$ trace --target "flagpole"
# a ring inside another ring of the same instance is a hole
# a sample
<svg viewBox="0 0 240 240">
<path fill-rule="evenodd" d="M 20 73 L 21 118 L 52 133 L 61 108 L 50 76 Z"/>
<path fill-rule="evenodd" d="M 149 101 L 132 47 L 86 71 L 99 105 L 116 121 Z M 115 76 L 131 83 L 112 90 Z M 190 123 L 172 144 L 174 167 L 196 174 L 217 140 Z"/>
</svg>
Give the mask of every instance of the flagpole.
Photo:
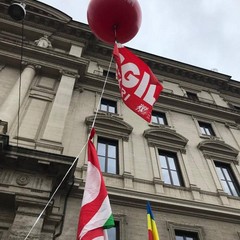
<svg viewBox="0 0 240 240">
<path fill-rule="evenodd" d="M 90 138 L 91 130 L 94 128 L 98 112 L 99 112 L 101 101 L 102 98 L 104 93 L 108 77 L 113 59 L 113 53 L 109 64 L 108 69 L 104 82 L 102 90 L 98 104 L 96 113 L 95 113 L 92 125 L 89 133 L 86 142 L 78 154 L 69 168 L 59 184 L 53 193 L 45 206 L 42 211 L 37 218 L 33 225 L 24 239 L 24 240 L 28 240 L 27 239 L 38 222 L 39 220 L 42 216 L 49 205 L 59 189 L 69 173 L 70 172 L 80 156 L 82 152 L 85 148 Z"/>
</svg>

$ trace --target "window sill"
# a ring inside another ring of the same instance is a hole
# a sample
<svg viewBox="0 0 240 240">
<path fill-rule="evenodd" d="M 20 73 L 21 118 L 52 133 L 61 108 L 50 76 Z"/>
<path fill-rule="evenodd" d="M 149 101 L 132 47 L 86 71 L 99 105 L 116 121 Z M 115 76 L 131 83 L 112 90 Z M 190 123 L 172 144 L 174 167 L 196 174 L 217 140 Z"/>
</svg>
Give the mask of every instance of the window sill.
<svg viewBox="0 0 240 240">
<path fill-rule="evenodd" d="M 200 138 L 214 140 L 220 140 L 220 137 L 215 136 L 211 135 L 208 135 L 200 134 Z"/>
<path fill-rule="evenodd" d="M 147 124 L 151 127 L 160 128 L 170 128 L 168 129 L 173 128 L 171 126 L 163 124 L 151 123 Z"/>
<path fill-rule="evenodd" d="M 184 186 L 180 186 L 169 184 L 163 183 L 163 186 L 166 187 L 176 189 L 187 190 L 188 188 Z"/>
<path fill-rule="evenodd" d="M 115 117 L 119 119 L 123 120 L 123 117 L 121 116 L 117 113 L 112 113 L 100 110 L 99 109 L 98 114 L 110 117 Z M 96 113 L 96 112 L 97 111 L 93 112 Z"/>
</svg>

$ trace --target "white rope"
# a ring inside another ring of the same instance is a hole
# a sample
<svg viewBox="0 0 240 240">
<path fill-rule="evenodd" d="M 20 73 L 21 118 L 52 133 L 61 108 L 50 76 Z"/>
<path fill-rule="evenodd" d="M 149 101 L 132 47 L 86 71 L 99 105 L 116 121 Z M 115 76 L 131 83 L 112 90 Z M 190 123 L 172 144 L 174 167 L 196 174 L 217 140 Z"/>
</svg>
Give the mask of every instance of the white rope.
<svg viewBox="0 0 240 240">
<path fill-rule="evenodd" d="M 38 222 L 51 202 L 57 192 L 66 178 L 69 173 L 77 161 L 82 152 L 85 148 L 89 140 L 91 131 L 90 131 L 86 142 L 82 148 L 79 153 L 76 157 L 66 173 L 57 187 L 53 193 L 49 200 L 36 220 L 28 233 L 24 239 L 25 240 L 27 239 Z M 101 101 L 102 98 L 104 93 L 108 77 L 111 66 L 113 59 L 113 54 L 112 56 L 109 65 L 107 73 L 105 79 L 100 97 L 97 108 L 97 110 L 94 116 L 93 122 L 91 128 L 91 130 L 93 129 L 95 124 L 98 112 L 100 107 Z"/>
</svg>

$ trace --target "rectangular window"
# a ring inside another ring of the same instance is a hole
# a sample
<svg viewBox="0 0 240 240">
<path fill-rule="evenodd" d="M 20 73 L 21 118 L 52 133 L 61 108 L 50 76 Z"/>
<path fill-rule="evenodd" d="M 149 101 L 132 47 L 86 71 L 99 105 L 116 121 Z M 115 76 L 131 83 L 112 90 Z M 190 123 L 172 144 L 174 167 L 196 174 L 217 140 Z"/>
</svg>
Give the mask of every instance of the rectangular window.
<svg viewBox="0 0 240 240">
<path fill-rule="evenodd" d="M 215 134 L 213 130 L 212 125 L 209 123 L 207 123 L 199 121 L 198 123 L 201 130 L 201 132 L 203 135 L 214 136 L 215 136 Z"/>
<path fill-rule="evenodd" d="M 153 111 L 152 114 L 152 123 L 166 125 L 168 125 L 165 113 Z"/>
<path fill-rule="evenodd" d="M 116 73 L 114 72 L 109 71 L 109 73 L 107 70 L 103 70 L 103 76 L 107 76 L 107 73 L 109 78 L 113 78 L 116 79 Z"/>
<path fill-rule="evenodd" d="M 178 240 L 199 240 L 198 233 L 194 232 L 185 231 L 179 230 L 175 230 L 175 239 Z"/>
<path fill-rule="evenodd" d="M 117 113 L 117 102 L 110 100 L 102 98 L 101 101 L 100 110 L 111 113 Z"/>
<path fill-rule="evenodd" d="M 235 178 L 230 166 L 230 165 L 218 162 L 215 162 L 215 164 L 218 176 L 221 182 L 224 191 L 230 195 L 235 196 L 240 196 L 240 192 L 238 184 L 236 178 Z"/>
<path fill-rule="evenodd" d="M 120 240 L 120 235 L 119 222 L 117 221 L 115 221 L 115 227 L 108 229 L 107 230 L 108 236 L 108 240 Z"/>
<path fill-rule="evenodd" d="M 118 141 L 110 139 L 99 137 L 98 140 L 97 151 L 100 165 L 102 173 L 103 172 L 115 174 L 118 174 Z"/>
<path fill-rule="evenodd" d="M 186 92 L 188 98 L 192 100 L 198 101 L 199 100 L 197 94 L 192 92 Z"/>
<path fill-rule="evenodd" d="M 177 157 L 176 153 L 159 150 L 159 159 L 163 176 L 163 181 L 167 184 L 175 185 L 176 186 L 183 186 L 183 182 L 182 177 L 179 166 Z"/>
</svg>

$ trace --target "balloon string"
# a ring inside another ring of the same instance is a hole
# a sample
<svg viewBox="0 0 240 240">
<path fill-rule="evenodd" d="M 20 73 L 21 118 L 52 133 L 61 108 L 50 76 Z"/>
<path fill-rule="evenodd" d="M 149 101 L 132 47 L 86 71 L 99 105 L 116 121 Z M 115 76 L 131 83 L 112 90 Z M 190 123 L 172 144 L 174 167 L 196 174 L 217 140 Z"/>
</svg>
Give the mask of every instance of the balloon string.
<svg viewBox="0 0 240 240">
<path fill-rule="evenodd" d="M 59 184 L 51 196 L 49 200 L 45 206 L 42 211 L 37 218 L 33 225 L 24 239 L 24 240 L 28 240 L 27 239 L 38 222 L 39 220 L 42 216 L 49 205 L 59 189 L 69 173 L 70 172 L 80 156 L 82 152 L 85 148 L 90 138 L 91 131 L 94 127 L 96 121 L 97 115 L 99 111 L 101 102 L 105 89 L 107 81 L 112 63 L 113 59 L 113 54 L 112 54 L 108 69 L 104 82 L 100 97 L 98 104 L 96 113 L 95 113 L 93 122 L 91 128 L 90 132 L 89 132 L 87 140 L 82 148 L 78 154 L 69 168 Z"/>
<path fill-rule="evenodd" d="M 115 42 L 116 44 L 117 42 L 117 25 L 113 25 L 115 26 L 112 28 L 114 28 Z"/>
</svg>

